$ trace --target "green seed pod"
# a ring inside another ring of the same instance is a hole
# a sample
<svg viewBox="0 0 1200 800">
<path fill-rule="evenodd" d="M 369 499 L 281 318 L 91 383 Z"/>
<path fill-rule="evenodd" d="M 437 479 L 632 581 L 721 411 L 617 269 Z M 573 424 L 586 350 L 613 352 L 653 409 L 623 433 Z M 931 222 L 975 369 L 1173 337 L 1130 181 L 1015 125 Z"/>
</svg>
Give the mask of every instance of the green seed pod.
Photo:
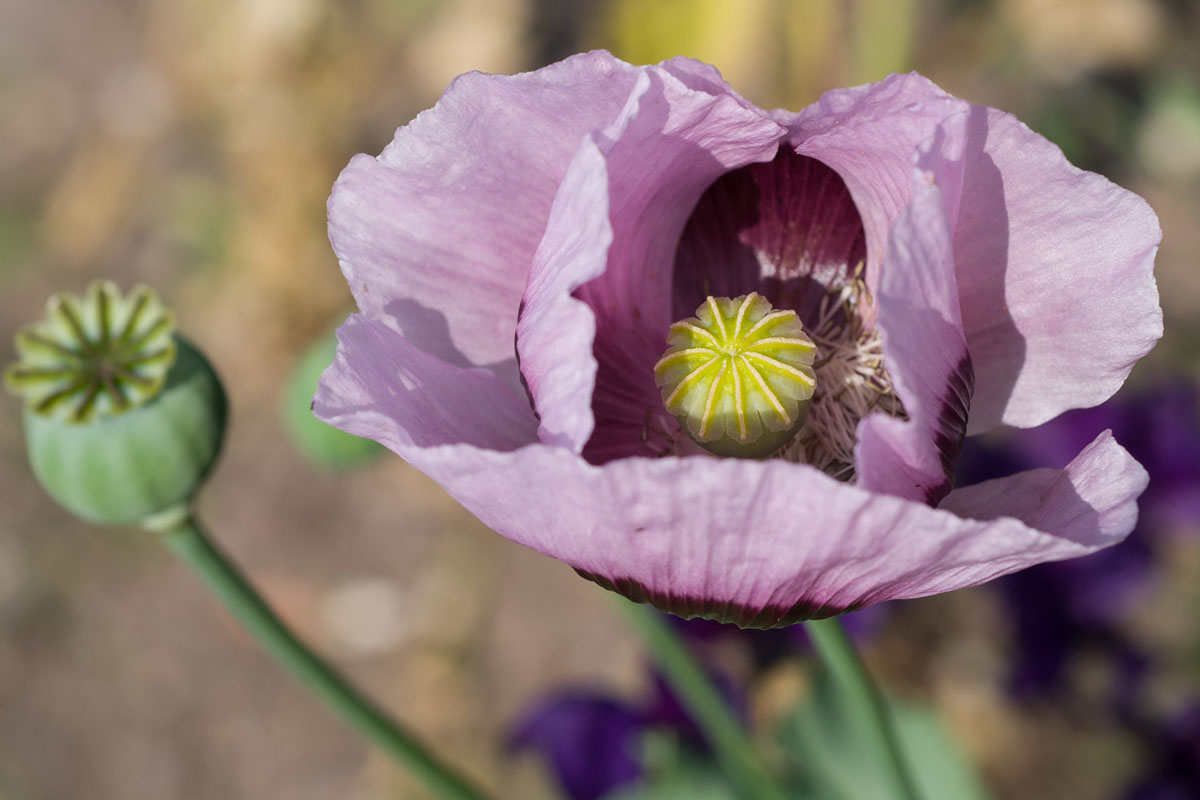
<svg viewBox="0 0 1200 800">
<path fill-rule="evenodd" d="M 287 431 L 294 445 L 315 466 L 334 471 L 351 469 L 370 461 L 385 452 L 386 448 L 374 441 L 346 433 L 319 420 L 312 414 L 311 405 L 321 373 L 334 359 L 336 351 L 336 338 L 331 331 L 312 343 L 297 362 L 283 394 L 283 417 Z"/>
<path fill-rule="evenodd" d="M 691 438 L 715 455 L 762 458 L 781 448 L 802 428 L 816 384 L 813 365 L 816 349 L 793 310 L 774 310 L 763 297 L 753 293 L 732 299 L 710 297 L 696 310 L 696 316 L 671 325 L 668 337 L 669 347 L 654 369 L 666 409 L 677 417 Z"/>
<path fill-rule="evenodd" d="M 131 525 L 186 506 L 211 469 L 221 448 L 226 417 L 226 398 L 220 382 L 205 358 L 186 341 L 173 333 L 173 321 L 152 290 L 141 286 L 124 298 L 110 282 L 96 282 L 83 298 L 63 292 L 49 301 L 47 318 L 18 332 L 16 344 L 21 360 L 4 371 L 6 386 L 26 399 L 24 424 L 31 467 L 40 483 L 54 499 L 77 516 L 100 525 Z"/>
</svg>

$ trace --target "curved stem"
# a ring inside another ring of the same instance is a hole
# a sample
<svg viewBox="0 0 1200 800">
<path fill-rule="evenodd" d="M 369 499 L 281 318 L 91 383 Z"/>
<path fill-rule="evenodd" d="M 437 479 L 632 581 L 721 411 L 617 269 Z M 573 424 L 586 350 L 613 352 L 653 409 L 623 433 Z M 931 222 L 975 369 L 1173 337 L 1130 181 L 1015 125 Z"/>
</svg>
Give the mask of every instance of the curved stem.
<svg viewBox="0 0 1200 800">
<path fill-rule="evenodd" d="M 190 515 L 184 515 L 179 521 L 160 529 L 169 548 L 193 569 L 262 646 L 309 689 L 319 696 L 350 725 L 414 774 L 437 796 L 449 800 L 485 800 L 485 795 L 429 752 L 412 733 L 405 730 L 381 708 L 360 693 L 290 631 L 235 566 L 206 534 Z"/>
<path fill-rule="evenodd" d="M 891 715 L 878 688 L 872 679 L 837 617 L 829 619 L 808 621 L 804 624 L 814 647 L 839 688 L 847 711 L 853 716 L 852 723 L 873 740 L 876 749 L 885 761 L 885 766 L 896 796 L 905 800 L 921 800 L 900 744 Z"/>
<path fill-rule="evenodd" d="M 705 735 L 723 768 L 740 789 L 739 796 L 752 800 L 783 800 L 785 796 L 757 755 L 745 734 L 742 724 L 671 626 L 658 611 L 647 605 L 620 601 L 627 615 L 673 690 Z"/>
</svg>

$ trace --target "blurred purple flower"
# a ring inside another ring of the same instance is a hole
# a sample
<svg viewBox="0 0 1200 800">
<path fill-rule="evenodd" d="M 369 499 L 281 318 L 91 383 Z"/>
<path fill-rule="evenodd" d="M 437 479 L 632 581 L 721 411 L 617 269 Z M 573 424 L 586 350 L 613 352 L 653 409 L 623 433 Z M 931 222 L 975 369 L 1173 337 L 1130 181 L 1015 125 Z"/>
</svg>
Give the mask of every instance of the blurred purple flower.
<svg viewBox="0 0 1200 800">
<path fill-rule="evenodd" d="M 1150 474 L 1150 485 L 1139 500 L 1140 516 L 1134 535 L 1110 549 L 1075 560 L 1041 565 L 1003 579 L 997 584 L 1012 611 L 1017 644 L 1011 680 L 1013 690 L 1021 697 L 1041 696 L 1063 688 L 1069 658 L 1083 646 L 1106 650 L 1117 662 L 1118 680 L 1114 699 L 1120 712 L 1125 713 L 1147 667 L 1147 659 L 1121 632 L 1118 624 L 1149 588 L 1157 570 L 1152 547 L 1154 539 L 1181 529 L 1200 527 L 1200 412 L 1196 387 L 1179 381 L 1120 396 L 1096 408 L 1072 411 L 1034 430 L 1008 432 L 999 441 L 969 441 L 959 462 L 959 484 L 966 484 L 1014 471 L 1060 466 L 1101 430 L 1111 429 Z"/>
<path fill-rule="evenodd" d="M 1114 710 L 1121 716 L 1128 716 L 1148 666 L 1147 657 L 1122 634 L 1115 622 L 1147 586 L 1152 569 L 1144 541 L 1132 539 L 1108 551 L 1079 560 L 1088 561 L 1068 569 L 1048 569 L 1060 564 L 1044 565 L 1004 578 L 998 585 L 1011 611 L 1016 643 L 1009 680 L 1010 688 L 1019 699 L 1035 699 L 1065 689 L 1070 658 L 1084 648 L 1105 652 L 1117 667 L 1111 698 Z M 1102 601 L 1108 592 L 1109 606 Z"/>
<path fill-rule="evenodd" d="M 603 586 L 683 616 L 703 615 L 760 628 L 973 585 L 1034 564 L 1084 555 L 1120 541 L 1132 529 L 1146 473 L 1104 432 L 1060 470 L 1025 472 L 952 492 L 951 476 L 964 436 L 1003 424 L 1030 426 L 1108 398 L 1162 333 L 1152 266 L 1161 230 L 1142 199 L 1066 162 L 1060 151 L 1010 115 L 956 99 L 915 73 L 828 94 L 800 113 L 761 110 L 735 93 L 712 67 L 685 58 L 638 68 L 596 51 L 517 76 L 463 75 L 376 158 L 358 155 L 342 173 L 329 200 L 330 237 L 360 310 L 340 328 L 338 356 L 321 381 L 313 411 L 332 425 L 383 443 L 432 477 L 488 525 L 513 540 L 560 559 Z M 663 407 L 652 373 L 671 321 L 690 315 L 707 294 L 732 296 L 754 291 L 799 315 L 822 349 L 810 422 L 781 457 L 758 461 L 699 454 Z"/>
<path fill-rule="evenodd" d="M 1151 765 L 1146 775 L 1139 779 L 1125 796 L 1125 800 L 1195 800 L 1200 794 L 1200 705 L 1193 705 L 1175 718 L 1154 736 L 1148 744 Z"/>
<path fill-rule="evenodd" d="M 645 707 L 646 721 L 649 726 L 673 731 L 682 742 L 699 752 L 707 753 L 711 751 L 704 734 L 662 676 L 656 672 L 653 678 L 652 691 Z M 726 674 L 708 668 L 709 679 L 743 725 L 747 725 L 749 712 L 745 695 Z"/>
<path fill-rule="evenodd" d="M 545 757 L 563 790 L 571 800 L 597 800 L 618 787 L 631 783 L 643 774 L 638 756 L 641 736 L 649 723 L 645 714 L 625 703 L 591 692 L 565 692 L 545 699 L 524 716 L 515 728 L 510 740 L 512 749 L 534 749 Z"/>
<path fill-rule="evenodd" d="M 1150 484 L 1138 503 L 1141 513 L 1138 530 L 1166 533 L 1176 528 L 1200 526 L 1200 406 L 1196 385 L 1177 379 L 1115 397 L 1098 407 L 1069 411 L 1047 424 L 1031 430 L 1006 432 L 998 441 L 969 440 L 958 465 L 957 484 L 965 485 L 1020 470 L 1044 467 L 1061 468 L 1100 433 L 1108 428 L 1149 474 Z"/>
<path fill-rule="evenodd" d="M 655 673 L 649 695 L 641 705 L 629 704 L 596 692 L 570 691 L 555 694 L 541 701 L 521 718 L 510 737 L 512 749 L 534 749 L 544 757 L 570 800 L 594 800 L 641 777 L 644 772 L 639 758 L 642 735 L 653 730 L 673 733 L 680 743 L 700 753 L 710 752 L 704 735 L 662 677 Z M 710 678 L 743 721 L 747 718 L 746 699 L 728 678 L 720 673 L 710 672 Z"/>
</svg>

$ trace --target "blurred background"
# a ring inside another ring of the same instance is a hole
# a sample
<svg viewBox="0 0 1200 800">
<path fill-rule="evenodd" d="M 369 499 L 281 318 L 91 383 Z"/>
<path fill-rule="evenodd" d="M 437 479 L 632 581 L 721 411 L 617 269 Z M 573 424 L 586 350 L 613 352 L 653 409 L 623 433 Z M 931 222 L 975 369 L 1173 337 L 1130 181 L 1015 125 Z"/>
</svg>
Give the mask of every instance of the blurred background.
<svg viewBox="0 0 1200 800">
<path fill-rule="evenodd" d="M 355 152 L 376 153 L 459 72 L 520 72 L 595 46 L 640 64 L 684 53 L 716 64 L 735 88 L 761 106 L 800 108 L 828 90 L 916 68 L 959 97 L 1009 110 L 1063 147 L 1070 159 L 1147 197 L 1166 231 L 1157 264 L 1168 335 L 1112 404 L 1059 422 L 1037 436 L 1002 434 L 971 448 L 962 482 L 1017 468 L 1065 463 L 1097 431 L 1110 426 L 1156 476 L 1131 543 L 1100 559 L 1032 572 L 977 589 L 887 607 L 858 627 L 868 662 L 893 694 L 934 707 L 996 798 L 1200 797 L 1200 455 L 1196 401 L 1200 363 L 1200 4 L 1189 0 L 167 0 L 6 0 L 0 4 L 0 340 L 39 315 L 47 295 L 103 277 L 155 285 L 224 378 L 233 410 L 224 458 L 199 502 L 210 527 L 296 627 L 452 760 L 509 799 L 562 797 L 544 741 L 583 741 L 598 754 L 614 708 L 641 727 L 671 728 L 639 712 L 660 690 L 608 596 L 562 565 L 491 534 L 425 478 L 391 455 L 334 474 L 310 462 L 286 433 L 287 412 L 307 405 L 306 391 L 284 392 L 298 357 L 347 313 L 351 301 L 326 239 L 324 202 L 334 178 Z M 181 566 L 145 533 L 89 528 L 53 505 L 31 478 L 25 460 L 17 402 L 0 402 L 0 800 L 363 799 L 424 796 L 271 664 Z M 804 689 L 809 660 L 801 638 L 745 635 L 701 627 L 691 637 L 760 729 Z"/>
</svg>

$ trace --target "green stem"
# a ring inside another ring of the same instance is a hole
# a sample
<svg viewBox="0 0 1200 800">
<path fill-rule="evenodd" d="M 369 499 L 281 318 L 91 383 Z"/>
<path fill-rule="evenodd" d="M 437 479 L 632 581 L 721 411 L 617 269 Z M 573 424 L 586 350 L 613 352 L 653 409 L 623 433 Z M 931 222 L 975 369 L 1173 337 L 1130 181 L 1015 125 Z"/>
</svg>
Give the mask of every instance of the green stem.
<svg viewBox="0 0 1200 800">
<path fill-rule="evenodd" d="M 872 740 L 879 755 L 885 762 L 884 766 L 896 796 L 905 800 L 921 800 L 901 747 L 891 715 L 878 688 L 872 679 L 840 622 L 837 618 L 805 622 L 805 627 L 820 658 L 839 688 L 846 711 L 852 717 L 851 723 Z"/>
<path fill-rule="evenodd" d="M 758 757 L 746 736 L 741 723 L 675 631 L 659 612 L 647 605 L 620 601 L 627 615 L 673 690 L 703 732 L 726 773 L 736 782 L 740 790 L 739 796 L 752 800 L 783 800 L 785 796 Z"/>
<path fill-rule="evenodd" d="M 289 630 L 235 566 L 207 536 L 192 516 L 185 516 L 177 523 L 164 530 L 163 534 L 169 548 L 195 571 L 262 646 L 307 687 L 320 697 L 352 727 L 407 768 L 437 796 L 451 800 L 484 800 L 485 795 L 436 758 L 382 709 L 357 691 L 327 663 L 314 653 Z"/>
</svg>

